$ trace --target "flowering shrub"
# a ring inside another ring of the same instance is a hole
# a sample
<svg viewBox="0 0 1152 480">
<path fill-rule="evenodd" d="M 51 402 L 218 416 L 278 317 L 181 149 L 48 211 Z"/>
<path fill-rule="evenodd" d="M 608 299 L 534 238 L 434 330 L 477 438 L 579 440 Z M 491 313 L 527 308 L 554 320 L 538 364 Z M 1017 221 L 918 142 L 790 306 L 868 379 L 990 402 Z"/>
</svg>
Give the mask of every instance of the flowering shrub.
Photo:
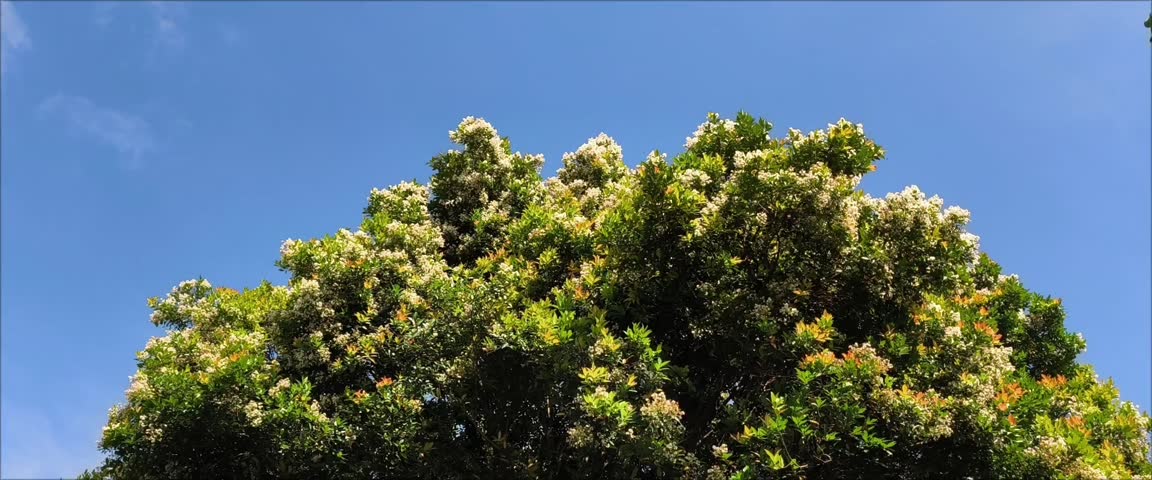
<svg viewBox="0 0 1152 480">
<path fill-rule="evenodd" d="M 557 178 L 541 179 L 542 157 L 517 153 L 485 120 L 467 117 L 449 137 L 463 148 L 433 158 L 430 186 L 407 183 L 371 192 L 361 227 L 314 240 L 283 242 L 279 266 L 291 274 L 290 284 L 235 291 L 194 279 L 151 301 L 153 323 L 171 330 L 145 347 L 125 403 L 113 408 L 100 445 L 110 456 L 88 478 L 716 478 L 1149 478 L 1149 418 L 1075 359 L 1086 345 L 1064 329 L 1061 301 L 1033 293 L 979 251 L 978 238 L 965 230 L 970 215 L 912 187 L 880 199 L 861 193 L 857 184 L 885 154 L 858 125 L 842 120 L 823 131 L 771 136 L 772 124 L 741 113 L 732 121 L 712 114 L 672 160 L 655 151 L 633 170 L 624 163 L 621 146 L 602 134 L 566 156 Z"/>
</svg>

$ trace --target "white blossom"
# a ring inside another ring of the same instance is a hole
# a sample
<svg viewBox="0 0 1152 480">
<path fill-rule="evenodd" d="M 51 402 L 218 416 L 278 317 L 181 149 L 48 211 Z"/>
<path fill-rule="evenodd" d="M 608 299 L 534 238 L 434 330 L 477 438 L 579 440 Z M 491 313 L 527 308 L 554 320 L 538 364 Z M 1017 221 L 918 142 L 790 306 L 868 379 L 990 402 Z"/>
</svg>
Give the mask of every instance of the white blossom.
<svg viewBox="0 0 1152 480">
<path fill-rule="evenodd" d="M 688 168 L 683 171 L 679 174 L 679 182 L 692 188 L 698 190 L 704 188 L 711 180 L 707 174 L 700 170 Z"/>
<path fill-rule="evenodd" d="M 727 119 L 720 119 L 717 113 L 709 113 L 707 121 L 699 125 L 697 129 L 692 136 L 686 138 L 685 148 L 690 149 L 706 136 L 722 132 L 730 133 L 735 131 L 736 125 L 734 121 Z"/>
<path fill-rule="evenodd" d="M 291 384 L 290 380 L 286 378 L 281 378 L 275 385 L 269 389 L 268 394 L 270 396 L 275 396 L 280 392 L 288 389 Z"/>
<path fill-rule="evenodd" d="M 250 424 L 254 426 L 260 426 L 263 420 L 264 412 L 260 404 L 254 401 L 249 401 L 244 407 L 243 411 Z"/>
<path fill-rule="evenodd" d="M 970 213 L 968 210 L 955 206 L 950 206 L 944 212 L 944 216 L 947 218 L 962 224 L 967 224 L 971 218 Z"/>
</svg>

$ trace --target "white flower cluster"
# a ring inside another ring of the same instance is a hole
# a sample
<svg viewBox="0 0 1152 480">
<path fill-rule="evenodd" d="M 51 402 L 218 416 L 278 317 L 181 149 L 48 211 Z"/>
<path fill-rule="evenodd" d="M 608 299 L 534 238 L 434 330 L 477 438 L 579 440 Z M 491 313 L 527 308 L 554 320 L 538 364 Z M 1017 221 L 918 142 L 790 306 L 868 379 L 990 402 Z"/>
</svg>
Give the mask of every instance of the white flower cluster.
<svg viewBox="0 0 1152 480">
<path fill-rule="evenodd" d="M 151 397 L 152 391 L 146 372 L 141 371 L 130 377 L 131 381 L 130 387 L 126 391 L 126 397 L 131 401 L 145 399 Z"/>
<path fill-rule="evenodd" d="M 440 229 L 429 221 L 411 224 L 392 221 L 373 231 L 376 239 L 375 245 L 370 248 L 379 249 L 375 252 L 377 256 L 388 256 L 387 251 L 396 251 L 425 256 L 437 254 L 444 245 L 444 240 Z"/>
<path fill-rule="evenodd" d="M 975 255 L 978 257 L 979 254 L 980 238 L 978 235 L 973 234 L 969 232 L 964 232 L 960 234 L 961 240 L 973 250 Z"/>
<path fill-rule="evenodd" d="M 312 400 L 307 406 L 307 411 L 312 418 L 312 420 L 321 423 L 328 421 L 328 417 L 321 410 L 319 404 L 316 400 Z"/>
<path fill-rule="evenodd" d="M 564 153 L 563 158 L 563 167 L 557 172 L 557 178 L 564 183 L 570 184 L 576 181 L 583 181 L 586 186 L 590 188 L 602 187 L 609 181 L 618 179 L 628 173 L 628 169 L 623 160 L 622 148 L 610 137 L 602 133 L 595 137 L 590 139 L 573 153 Z"/>
<path fill-rule="evenodd" d="M 699 191 L 704 189 L 711 181 L 711 178 L 703 171 L 696 169 L 689 168 L 679 173 L 678 181 L 682 184 Z"/>
<path fill-rule="evenodd" d="M 795 185 L 803 187 L 807 191 L 819 195 L 824 194 L 824 204 L 828 199 L 828 192 L 833 189 L 837 180 L 826 165 L 818 162 L 806 169 L 792 170 L 763 170 L 756 172 L 756 178 L 768 186 L 785 185 Z"/>
<path fill-rule="evenodd" d="M 152 358 L 154 352 L 163 349 L 172 350 L 170 343 L 172 339 L 172 334 L 161 337 L 151 337 L 147 343 L 144 350 L 138 352 L 137 359 L 142 362 L 146 361 Z"/>
<path fill-rule="evenodd" d="M 1071 459 L 1069 458 L 1073 453 L 1063 437 L 1042 436 L 1037 439 L 1037 443 L 1025 450 L 1026 454 L 1038 459 L 1051 468 L 1058 470 L 1062 470 L 1065 465 Z M 1108 478 L 1103 476 L 1093 477 L 1076 476 L 1075 478 Z"/>
<path fill-rule="evenodd" d="M 932 365 L 931 369 L 911 374 L 922 382 L 930 383 L 942 378 L 950 378 L 949 385 L 941 390 L 948 392 L 953 406 L 952 411 L 956 418 L 969 422 L 974 422 L 981 418 L 990 419 L 997 416 L 994 399 L 1002 383 L 1015 369 L 1011 360 L 1013 348 L 987 342 L 984 331 L 970 330 L 966 333 L 960 326 L 961 318 L 960 312 L 947 305 L 944 300 L 934 299 L 927 304 L 916 327 L 921 335 L 926 335 L 927 344 L 932 344 L 921 353 L 924 365 Z"/>
<path fill-rule="evenodd" d="M 966 210 L 954 207 L 942 212 L 943 201 L 935 196 L 928 198 L 915 186 L 910 186 L 901 192 L 888 194 L 884 200 L 873 200 L 872 207 L 876 214 L 879 236 L 895 257 L 905 256 L 900 251 L 916 251 L 918 239 L 928 239 L 945 247 L 962 249 L 965 266 L 972 269 L 979 259 L 979 237 L 963 230 L 970 216 Z M 928 273 L 942 269 L 949 270 L 947 263 L 951 260 L 928 256 L 929 264 L 924 271 Z M 951 279 L 955 280 L 955 274 L 949 274 Z"/>
<path fill-rule="evenodd" d="M 161 427 L 153 425 L 154 426 L 149 426 L 144 429 L 145 438 L 148 442 L 155 443 L 159 442 L 163 437 L 164 431 Z"/>
<path fill-rule="evenodd" d="M 197 356 L 198 362 L 197 369 L 209 375 L 222 371 L 234 362 L 239 356 L 243 356 L 243 352 L 262 352 L 267 342 L 266 334 L 261 330 L 244 331 L 240 330 L 230 330 L 227 336 L 218 342 L 210 343 L 199 343 L 193 344 L 198 351 Z M 257 377 L 267 375 L 256 370 L 251 373 Z M 234 352 L 230 355 L 224 352 Z M 270 368 L 270 364 L 263 367 Z"/>
<path fill-rule="evenodd" d="M 717 113 L 708 113 L 708 120 L 698 126 L 697 130 L 691 136 L 686 138 L 685 148 L 690 149 L 706 137 L 721 132 L 730 133 L 735 131 L 736 125 L 734 121 L 727 119 L 721 119 Z"/>
<path fill-rule="evenodd" d="M 667 154 L 663 153 L 653 150 L 647 156 L 643 164 L 647 166 L 654 166 L 658 168 L 667 168 Z"/>
<path fill-rule="evenodd" d="M 827 139 L 827 134 L 822 130 L 817 130 L 810 132 L 806 135 L 799 130 L 794 128 L 789 128 L 785 142 L 792 145 L 795 148 L 800 148 L 806 145 L 826 143 Z"/>
<path fill-rule="evenodd" d="M 976 355 L 969 356 L 967 361 L 972 362 L 980 362 L 984 367 L 981 373 L 986 373 L 990 378 L 994 379 L 997 383 L 1006 377 L 1016 369 L 1011 361 L 1013 351 L 1012 347 L 1002 346 L 991 346 L 983 348 L 977 350 Z"/>
<path fill-rule="evenodd" d="M 203 279 L 198 279 L 194 280 L 186 280 L 181 282 L 177 287 L 173 288 L 172 293 L 176 293 L 188 290 L 189 289 L 201 289 L 206 290 L 212 288 L 211 283 Z"/>
<path fill-rule="evenodd" d="M 949 206 L 943 213 L 945 220 L 952 223 L 965 224 L 969 223 L 971 216 L 970 212 L 963 208 L 956 206 Z"/>
<path fill-rule="evenodd" d="M 482 145 L 486 145 L 491 149 L 491 153 L 501 152 L 503 143 L 496 129 L 488 122 L 481 118 L 469 116 L 462 120 L 457 129 L 449 132 L 450 139 L 457 144 L 466 145 L 472 148 L 476 148 Z"/>
<path fill-rule="evenodd" d="M 767 150 L 757 150 L 753 151 L 736 151 L 733 158 L 733 165 L 736 170 L 742 170 L 748 167 L 750 163 L 756 160 L 762 159 L 771 154 L 771 152 Z"/>
<path fill-rule="evenodd" d="M 470 118 L 464 121 L 452 139 L 465 145 L 463 154 L 445 155 L 434 158 L 431 163 L 437 174 L 433 176 L 430 185 L 432 196 L 430 207 L 450 249 L 446 254 L 450 259 L 460 256 L 472 257 L 486 250 L 489 235 L 498 235 L 506 226 L 508 221 L 543 193 L 539 175 L 544 159 L 539 155 L 508 154 L 494 129 L 485 122 Z M 474 218 L 477 210 L 481 210 L 479 219 Z"/>
<path fill-rule="evenodd" d="M 619 181 L 610 183 L 605 187 L 601 189 L 598 199 L 600 206 L 600 211 L 605 213 L 613 211 L 620 203 L 629 190 L 633 176 L 626 176 Z"/>
<path fill-rule="evenodd" d="M 212 286 L 207 280 L 200 279 L 196 280 L 186 280 L 174 287 L 168 295 L 160 301 L 155 299 L 148 301 L 152 309 L 151 320 L 154 324 L 159 325 L 168 323 L 182 326 L 211 315 L 211 306 L 207 301 L 207 297 L 212 291 Z"/>
<path fill-rule="evenodd" d="M 668 419 L 681 419 L 683 412 L 676 401 L 667 399 L 663 391 L 656 391 L 651 395 L 640 409 L 642 415 L 648 417 L 661 420 Z"/>
<path fill-rule="evenodd" d="M 320 317 L 327 318 L 332 317 L 336 312 L 331 307 L 324 305 L 324 300 L 321 296 L 320 286 L 320 282 L 313 279 L 295 279 L 290 291 L 294 293 L 290 305 L 293 306 L 296 313 L 309 314 L 316 312 L 320 312 Z"/>
<path fill-rule="evenodd" d="M 999 346 L 983 347 L 973 347 L 965 337 L 946 337 L 943 350 L 936 359 L 937 365 L 949 365 L 946 369 L 953 370 L 959 367 L 959 371 L 953 371 L 951 377 L 955 379 L 952 388 L 959 393 L 955 398 L 958 415 L 963 415 L 969 422 L 996 417 L 994 400 L 998 386 L 1015 368 L 1011 363 L 1012 348 Z"/>
<path fill-rule="evenodd" d="M 848 353 L 860 361 L 866 363 L 874 364 L 879 374 L 887 373 L 892 367 L 892 363 L 887 359 L 881 356 L 869 342 L 854 344 L 849 347 Z"/>
<path fill-rule="evenodd" d="M 292 239 L 286 239 L 281 243 L 280 253 L 282 258 L 291 256 L 302 243 L 301 241 Z"/>
<path fill-rule="evenodd" d="M 257 427 L 261 425 L 264 417 L 264 412 L 260 404 L 254 401 L 250 401 L 243 407 L 243 413 L 251 425 Z"/>
<path fill-rule="evenodd" d="M 917 185 L 910 185 L 900 192 L 895 192 L 887 194 L 883 202 L 876 202 L 877 212 L 882 220 L 889 220 L 897 218 L 906 218 L 911 222 L 923 225 L 939 225 L 944 219 L 942 211 L 943 201 L 938 195 L 927 199 Z"/>
<path fill-rule="evenodd" d="M 861 213 L 862 202 L 854 196 L 850 196 L 843 201 L 843 224 L 852 239 L 858 236 L 859 221 Z"/>
<path fill-rule="evenodd" d="M 710 231 L 712 226 L 718 219 L 720 211 L 729 203 L 729 195 L 723 189 L 719 194 L 711 196 L 702 209 L 698 217 L 692 221 L 692 236 L 701 236 Z"/>
<path fill-rule="evenodd" d="M 931 389 L 925 392 L 915 392 L 886 388 L 875 391 L 873 398 L 882 414 L 890 421 L 893 426 L 904 434 L 920 442 L 932 441 L 952 435 L 952 417 L 946 410 L 939 407 L 944 401 Z"/>
<path fill-rule="evenodd" d="M 286 378 L 282 378 L 268 390 L 268 394 L 271 398 L 277 396 L 280 392 L 288 390 L 291 385 L 291 381 Z"/>
<path fill-rule="evenodd" d="M 782 194 L 792 196 L 790 204 L 797 201 L 810 205 L 819 211 L 828 213 L 831 221 L 843 221 L 854 233 L 859 215 L 859 202 L 839 195 L 834 192 L 850 191 L 849 178 L 833 175 L 827 165 L 818 162 L 804 169 L 780 169 L 764 164 L 745 164 L 743 169 L 736 170 L 732 177 L 719 193 L 710 196 L 696 219 L 692 220 L 692 236 L 703 236 L 720 224 L 731 222 L 733 218 L 721 219 L 718 214 L 730 205 L 745 205 L 752 200 L 749 195 L 764 196 L 753 201 L 772 206 Z M 750 211 L 743 209 L 751 225 L 762 225 L 762 211 Z M 731 188 L 734 182 L 745 184 L 759 183 L 761 187 L 751 192 L 735 190 Z M 854 209 L 850 219 L 841 217 L 843 209 Z"/>
<path fill-rule="evenodd" d="M 854 124 L 842 117 L 834 124 L 828 124 L 828 132 L 829 137 L 847 136 L 860 137 L 864 137 L 864 128 L 863 124 L 859 123 Z"/>
<path fill-rule="evenodd" d="M 811 131 L 806 135 L 799 130 L 792 128 L 789 129 L 786 137 L 784 143 L 791 144 L 793 148 L 802 148 L 808 145 L 817 145 L 827 143 L 830 138 L 843 137 L 851 137 L 864 138 L 864 128 L 862 124 L 853 124 L 844 118 L 840 118 L 836 123 L 827 124 L 827 129 Z M 849 156 L 855 155 L 856 151 L 853 147 L 849 147 L 845 153 Z"/>
<path fill-rule="evenodd" d="M 578 425 L 568 430 L 568 441 L 571 446 L 577 448 L 586 448 L 590 446 L 594 443 L 596 435 L 590 427 L 586 425 Z"/>
<path fill-rule="evenodd" d="M 428 220 L 429 216 L 427 206 L 429 195 L 428 187 L 412 182 L 403 182 L 383 190 L 374 188 L 369 195 L 366 213 L 372 215 L 382 212 L 386 213 L 390 218 L 411 224 Z"/>
<path fill-rule="evenodd" d="M 618 181 L 609 182 L 602 188 L 593 186 L 581 179 L 575 179 L 569 183 L 565 183 L 556 178 L 552 178 L 544 183 L 545 193 L 544 204 L 550 208 L 561 208 L 568 197 L 574 197 L 581 206 L 581 210 L 591 216 L 609 209 L 608 205 L 615 205 L 616 199 L 611 195 L 605 195 L 604 191 L 618 191 L 620 185 Z"/>
<path fill-rule="evenodd" d="M 370 202 L 370 208 L 388 215 L 382 222 L 380 218 L 366 220 L 366 224 L 373 232 L 341 230 L 334 236 L 305 243 L 293 243 L 282 263 L 294 272 L 313 272 L 317 278 L 298 278 L 294 280 L 293 311 L 301 318 L 326 322 L 334 320 L 339 306 L 322 294 L 320 284 L 353 282 L 352 288 L 384 288 L 401 287 L 407 300 L 413 304 L 420 303 L 419 294 L 407 287 L 425 285 L 446 276 L 447 267 L 439 256 L 444 241 L 439 228 L 433 224 L 424 205 L 426 190 L 410 185 L 402 184 L 387 191 L 375 191 Z M 366 264 L 373 269 L 366 280 L 360 275 L 346 275 L 350 270 Z M 402 285 L 380 284 L 379 278 L 402 278 Z M 368 297 L 368 309 L 376 308 L 375 297 Z M 309 255 L 298 255 L 305 245 Z"/>
</svg>

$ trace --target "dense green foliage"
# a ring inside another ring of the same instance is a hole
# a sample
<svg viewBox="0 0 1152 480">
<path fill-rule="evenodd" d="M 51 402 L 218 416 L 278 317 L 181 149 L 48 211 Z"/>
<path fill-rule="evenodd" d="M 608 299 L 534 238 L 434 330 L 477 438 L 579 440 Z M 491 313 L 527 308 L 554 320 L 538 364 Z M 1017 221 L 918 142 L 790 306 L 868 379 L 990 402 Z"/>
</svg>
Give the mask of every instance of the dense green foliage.
<svg viewBox="0 0 1152 480">
<path fill-rule="evenodd" d="M 712 114 L 671 162 L 655 151 L 634 170 L 625 165 L 620 146 L 603 134 L 566 156 L 556 178 L 541 179 L 542 157 L 516 153 L 485 121 L 468 117 L 450 137 L 463 148 L 434 157 L 430 186 L 407 183 L 371 192 L 360 228 L 311 241 L 285 241 L 279 266 L 292 275 L 288 287 L 266 285 L 240 292 L 193 279 L 151 302 L 154 323 L 171 330 L 142 350 L 126 404 L 113 408 L 100 445 L 110 457 L 90 478 L 158 479 L 573 478 L 1149 478 L 1149 419 L 1076 359 L 1084 340 L 1066 331 L 1061 301 L 1033 293 L 979 251 L 977 237 L 965 231 L 969 213 L 911 188 L 884 198 L 868 197 L 857 185 L 885 153 L 855 125 L 842 120 L 823 131 L 770 136 L 772 125 L 742 113 L 731 121 Z"/>
</svg>

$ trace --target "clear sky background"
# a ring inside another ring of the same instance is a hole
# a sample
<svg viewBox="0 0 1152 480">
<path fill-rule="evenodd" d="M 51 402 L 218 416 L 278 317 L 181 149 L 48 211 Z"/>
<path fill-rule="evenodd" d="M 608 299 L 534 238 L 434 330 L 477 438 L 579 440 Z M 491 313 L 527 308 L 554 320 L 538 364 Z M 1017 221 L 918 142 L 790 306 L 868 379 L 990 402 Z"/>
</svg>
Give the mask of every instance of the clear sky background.
<svg viewBox="0 0 1152 480">
<path fill-rule="evenodd" d="M 562 156 L 602 130 L 618 139 L 631 166 L 654 148 L 674 155 L 710 110 L 732 117 L 739 108 L 771 120 L 778 128 L 820 129 L 842 117 L 860 123 L 890 154 L 862 186 L 878 196 L 912 184 L 970 210 L 985 250 L 1032 289 L 1064 298 L 1070 329 L 1084 333 L 1090 347 L 1082 358 L 1118 382 L 1123 397 L 1147 409 L 1150 403 L 1150 199 L 1152 55 L 1145 2 L 731 3 L 532 3 L 122 3 L 2 2 L 2 181 L 2 386 L 0 472 L 4 478 L 72 476 L 103 458 L 95 448 L 109 407 L 123 400 L 138 349 L 161 331 L 150 324 L 145 299 L 201 274 L 217 285 L 240 287 L 287 280 L 273 265 L 284 238 L 310 238 L 357 225 L 369 191 L 409 179 L 428 180 L 427 160 L 452 146 L 446 135 L 466 115 L 483 116 L 512 139 L 515 150 L 546 154 L 545 174 L 553 176 Z"/>
</svg>

